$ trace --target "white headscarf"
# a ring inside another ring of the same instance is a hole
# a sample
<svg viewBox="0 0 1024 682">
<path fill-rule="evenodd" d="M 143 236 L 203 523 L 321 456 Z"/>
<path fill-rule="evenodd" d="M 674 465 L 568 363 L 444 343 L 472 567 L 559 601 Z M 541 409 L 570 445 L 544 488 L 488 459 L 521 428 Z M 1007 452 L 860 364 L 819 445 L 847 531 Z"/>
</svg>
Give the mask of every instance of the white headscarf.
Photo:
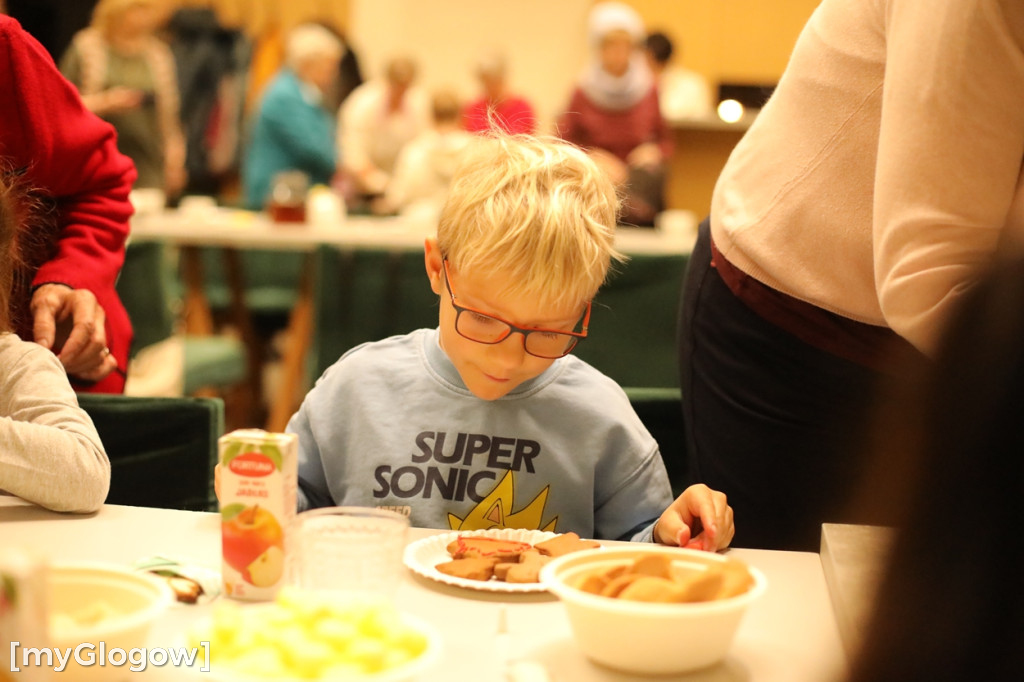
<svg viewBox="0 0 1024 682">
<path fill-rule="evenodd" d="M 585 69 L 579 81 L 579 86 L 590 100 L 602 108 L 616 111 L 630 108 L 647 95 L 653 84 L 653 78 L 640 50 L 635 50 L 626 72 L 621 76 L 613 76 L 603 69 L 599 53 L 604 36 L 613 31 L 626 31 L 637 45 L 645 38 L 645 31 L 642 19 L 634 9 L 620 2 L 602 2 L 595 5 L 589 14 L 588 31 L 590 45 L 593 55 L 591 61 Z"/>
</svg>

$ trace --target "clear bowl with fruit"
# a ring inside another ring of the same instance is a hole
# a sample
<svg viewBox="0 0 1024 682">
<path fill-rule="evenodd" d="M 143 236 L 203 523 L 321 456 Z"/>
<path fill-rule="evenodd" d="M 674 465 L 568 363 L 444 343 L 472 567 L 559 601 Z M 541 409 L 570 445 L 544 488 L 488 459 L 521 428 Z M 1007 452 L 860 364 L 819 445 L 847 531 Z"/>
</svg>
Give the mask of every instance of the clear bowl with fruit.
<svg viewBox="0 0 1024 682">
<path fill-rule="evenodd" d="M 609 547 L 570 554 L 551 561 L 541 570 L 541 582 L 563 602 L 576 643 L 589 659 L 612 668 L 635 674 L 676 674 L 710 666 L 724 659 L 747 607 L 764 593 L 768 584 L 760 571 L 737 560 L 706 552 L 638 543 L 629 547 Z"/>
<path fill-rule="evenodd" d="M 389 600 L 377 597 L 360 598 L 352 595 L 338 595 L 286 587 L 273 603 L 245 604 L 224 600 L 215 605 L 212 615 L 199 623 L 189 633 L 187 646 L 199 646 L 199 642 L 209 642 L 211 671 L 206 678 L 220 682 L 255 682 L 261 680 L 293 681 L 302 680 L 358 680 L 362 682 L 402 682 L 412 680 L 439 659 L 442 640 L 437 630 L 423 620 L 397 611 Z"/>
</svg>

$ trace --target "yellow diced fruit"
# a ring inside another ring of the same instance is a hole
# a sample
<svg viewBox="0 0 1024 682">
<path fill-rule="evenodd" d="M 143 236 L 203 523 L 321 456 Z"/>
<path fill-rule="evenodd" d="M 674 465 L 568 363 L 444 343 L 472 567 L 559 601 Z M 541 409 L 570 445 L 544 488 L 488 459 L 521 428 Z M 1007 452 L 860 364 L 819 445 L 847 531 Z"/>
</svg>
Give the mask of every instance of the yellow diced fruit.
<svg viewBox="0 0 1024 682">
<path fill-rule="evenodd" d="M 334 660 L 334 653 L 330 646 L 322 642 L 316 641 L 308 641 L 304 642 L 291 642 L 285 652 L 285 659 L 292 674 L 301 678 L 312 679 L 321 677 L 324 669 Z"/>
<path fill-rule="evenodd" d="M 389 637 L 389 644 L 394 647 L 408 651 L 414 656 L 420 654 L 426 649 L 427 641 L 425 636 L 419 632 L 403 624 L 391 633 Z"/>
<path fill-rule="evenodd" d="M 360 626 L 360 631 L 364 634 L 371 637 L 383 639 L 387 638 L 389 634 L 402 627 L 401 623 L 396 613 L 391 611 L 376 610 L 363 620 Z"/>
<path fill-rule="evenodd" d="M 382 641 L 374 638 L 358 638 L 351 643 L 348 650 L 348 657 L 362 666 L 365 672 L 374 673 L 384 669 L 384 663 L 387 650 Z"/>
<path fill-rule="evenodd" d="M 358 631 L 352 623 L 334 618 L 324 618 L 316 623 L 312 631 L 313 636 L 328 644 L 336 651 L 345 651 L 353 640 L 358 636 Z"/>
<path fill-rule="evenodd" d="M 250 628 L 246 627 L 237 632 L 233 639 L 227 642 L 221 642 L 211 641 L 210 646 L 211 659 L 218 660 L 232 660 L 249 651 L 264 647 L 265 643 L 258 633 Z"/>
</svg>

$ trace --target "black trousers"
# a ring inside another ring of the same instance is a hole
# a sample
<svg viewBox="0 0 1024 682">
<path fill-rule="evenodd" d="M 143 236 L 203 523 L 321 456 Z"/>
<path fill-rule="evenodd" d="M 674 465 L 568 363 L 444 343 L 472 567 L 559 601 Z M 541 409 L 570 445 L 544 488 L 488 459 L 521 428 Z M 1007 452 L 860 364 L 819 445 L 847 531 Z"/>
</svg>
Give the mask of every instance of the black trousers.
<svg viewBox="0 0 1024 682">
<path fill-rule="evenodd" d="M 733 545 L 739 547 L 819 551 L 821 522 L 847 521 L 848 502 L 862 472 L 869 403 L 880 377 L 877 372 L 815 348 L 758 316 L 732 293 L 711 263 L 710 230 L 707 219 L 702 224 L 685 279 L 680 314 L 680 368 L 691 477 L 727 494 L 735 513 L 736 533 Z"/>
</svg>

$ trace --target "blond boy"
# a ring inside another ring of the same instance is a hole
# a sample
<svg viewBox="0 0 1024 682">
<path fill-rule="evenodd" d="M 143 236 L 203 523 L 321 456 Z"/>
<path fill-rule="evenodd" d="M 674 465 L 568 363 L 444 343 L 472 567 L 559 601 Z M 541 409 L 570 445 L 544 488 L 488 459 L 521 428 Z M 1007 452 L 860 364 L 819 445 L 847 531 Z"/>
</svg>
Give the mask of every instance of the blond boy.
<svg viewBox="0 0 1024 682">
<path fill-rule="evenodd" d="M 669 482 L 655 440 L 645 429 L 619 386 L 569 352 L 585 338 L 593 299 L 613 260 L 623 259 L 612 246 L 618 203 L 612 184 L 579 149 L 559 142 L 505 136 L 476 141 L 455 177 L 434 238 L 425 240 L 425 263 L 430 285 L 440 299 L 439 326 L 355 347 L 323 374 L 287 427 L 299 437 L 300 508 L 334 505 L 382 506 L 407 511 L 414 526 L 464 530 L 498 526 L 576 532 L 585 537 L 650 540 L 657 522 L 656 540 L 668 544 L 692 544 L 718 550 L 732 538 L 732 513 L 722 494 L 694 485 L 673 502 Z"/>
</svg>

